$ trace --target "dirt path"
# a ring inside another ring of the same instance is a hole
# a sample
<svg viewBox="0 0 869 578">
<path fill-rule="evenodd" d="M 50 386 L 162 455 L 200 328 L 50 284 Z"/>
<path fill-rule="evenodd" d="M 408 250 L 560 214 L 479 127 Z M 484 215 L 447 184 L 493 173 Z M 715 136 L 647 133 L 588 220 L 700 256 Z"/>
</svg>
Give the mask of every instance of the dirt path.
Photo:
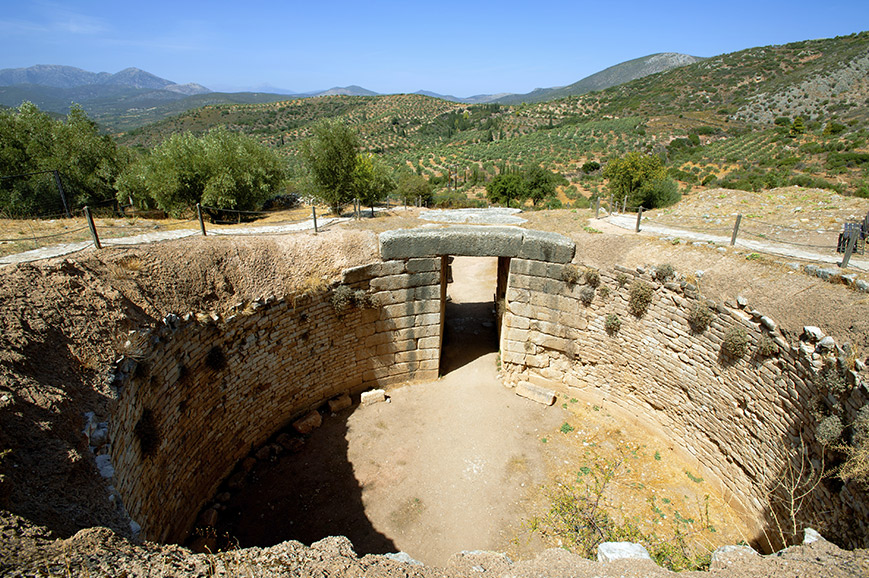
<svg viewBox="0 0 869 578">
<path fill-rule="evenodd" d="M 452 369 L 436 382 L 408 385 L 389 391 L 390 402 L 347 410 L 315 432 L 302 452 L 254 473 L 257 480 L 232 500 L 226 519 L 235 521 L 221 529 L 237 537 L 242 546 L 273 543 L 292 538 L 308 543 L 329 535 L 344 534 L 351 538 L 358 553 L 402 551 L 427 564 L 443 566 L 452 554 L 464 550 L 508 550 L 523 521 L 531 515 L 526 497 L 530 489 L 544 482 L 545 463 L 540 451 L 542 433 L 556 430 L 568 414 L 561 407 L 546 407 L 517 396 L 501 384 L 497 372 L 497 345 L 492 312 L 496 259 L 456 259 L 446 328 L 444 366 Z"/>
</svg>

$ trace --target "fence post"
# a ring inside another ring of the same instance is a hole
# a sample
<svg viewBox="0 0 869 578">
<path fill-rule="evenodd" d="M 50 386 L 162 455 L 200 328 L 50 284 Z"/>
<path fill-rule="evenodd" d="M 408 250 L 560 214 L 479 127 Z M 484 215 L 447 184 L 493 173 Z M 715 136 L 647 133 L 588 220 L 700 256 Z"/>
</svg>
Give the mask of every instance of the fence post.
<svg viewBox="0 0 869 578">
<path fill-rule="evenodd" d="M 624 198 L 623 203 L 622 213 L 626 213 L 626 208 L 627 194 Z"/>
<path fill-rule="evenodd" d="M 92 217 L 88 207 L 84 206 L 83 210 L 88 223 L 89 228 L 96 248 L 101 250 L 101 244 L 99 240 L 95 225 Z"/>
<path fill-rule="evenodd" d="M 312 207 L 312 212 L 314 231 L 316 235 L 318 233 L 317 220 L 316 212 L 316 208 L 313 204 Z"/>
<path fill-rule="evenodd" d="M 615 213 L 618 211 L 617 210 L 614 205 L 614 196 L 615 195 L 611 194 L 609 202 L 609 212 L 611 213 Z"/>
<path fill-rule="evenodd" d="M 742 217 L 742 215 L 738 213 L 735 223 L 732 234 L 730 245 L 734 247 L 737 237 Z"/>
<path fill-rule="evenodd" d="M 858 231 L 854 230 L 849 232 L 849 235 L 843 260 L 841 264 L 841 268 L 847 268 L 850 258 L 855 248 L 858 237 Z"/>
<path fill-rule="evenodd" d="M 68 219 L 71 217 L 68 206 L 66 197 L 63 188 L 61 179 L 58 170 L 52 170 L 55 182 L 63 203 L 65 213 Z"/>
<path fill-rule="evenodd" d="M 202 216 L 201 207 L 200 203 L 197 203 L 196 206 L 197 215 L 200 226 L 201 232 L 203 236 L 206 236 L 206 231 L 203 218 Z"/>
<path fill-rule="evenodd" d="M 637 220 L 636 223 L 635 233 L 639 233 L 640 231 L 641 220 L 643 212 L 643 208 L 642 206 L 638 208 Z"/>
<path fill-rule="evenodd" d="M 598 219 L 599 217 L 600 201 L 600 197 L 597 197 L 595 201 L 595 219 Z"/>
</svg>

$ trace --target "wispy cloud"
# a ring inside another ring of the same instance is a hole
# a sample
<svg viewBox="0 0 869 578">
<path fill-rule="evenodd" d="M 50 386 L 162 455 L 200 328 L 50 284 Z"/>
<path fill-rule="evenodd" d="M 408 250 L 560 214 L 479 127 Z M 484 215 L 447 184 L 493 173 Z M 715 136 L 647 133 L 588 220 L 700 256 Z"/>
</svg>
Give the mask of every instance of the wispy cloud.
<svg viewBox="0 0 869 578">
<path fill-rule="evenodd" d="M 8 19 L 0 19 L 0 31 L 9 34 L 67 34 L 91 36 L 104 34 L 110 30 L 110 26 L 101 18 L 77 12 L 57 3 L 48 3 L 42 2 L 30 7 L 28 18 Z"/>
</svg>

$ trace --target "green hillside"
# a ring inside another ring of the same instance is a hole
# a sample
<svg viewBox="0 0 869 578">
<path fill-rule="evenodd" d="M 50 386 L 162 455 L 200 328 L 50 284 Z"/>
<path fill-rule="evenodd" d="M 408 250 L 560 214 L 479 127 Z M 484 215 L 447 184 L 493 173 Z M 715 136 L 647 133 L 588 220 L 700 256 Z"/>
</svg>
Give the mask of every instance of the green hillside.
<svg viewBox="0 0 869 578">
<path fill-rule="evenodd" d="M 437 181 L 449 171 L 460 174 L 460 183 L 478 184 L 511 166 L 540 165 L 566 174 L 576 184 L 568 198 L 598 190 L 603 185 L 599 173 L 583 174 L 578 168 L 587 161 L 604 161 L 632 150 L 655 152 L 665 157 L 671 175 L 685 188 L 720 185 L 753 190 L 791 184 L 830 188 L 846 194 L 865 187 L 869 177 L 866 123 L 869 117 L 869 32 L 845 37 L 750 49 L 709 59 L 645 77 L 605 90 L 547 102 L 517 106 L 454 103 L 422 95 L 326 96 L 269 103 L 207 106 L 119 135 L 120 143 L 136 147 L 151 147 L 174 132 L 189 131 L 200 134 L 219 124 L 254 136 L 285 155 L 291 167 L 298 167 L 298 142 L 310 135 L 311 124 L 322 118 L 339 118 L 356 129 L 366 150 L 383 154 L 393 167 L 406 166 Z"/>
</svg>

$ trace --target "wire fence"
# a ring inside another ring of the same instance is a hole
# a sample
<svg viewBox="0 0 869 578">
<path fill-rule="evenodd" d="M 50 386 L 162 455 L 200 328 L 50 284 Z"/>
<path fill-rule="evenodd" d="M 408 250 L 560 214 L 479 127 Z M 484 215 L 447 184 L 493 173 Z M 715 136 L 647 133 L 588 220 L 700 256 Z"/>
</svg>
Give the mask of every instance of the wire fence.
<svg viewBox="0 0 869 578">
<path fill-rule="evenodd" d="M 800 226 L 771 222 L 759 219 L 751 215 L 745 216 L 738 214 L 730 221 L 721 217 L 694 216 L 681 214 L 657 216 L 652 218 L 644 214 L 644 208 L 603 201 L 594 207 L 596 217 L 604 203 L 611 214 L 636 212 L 635 232 L 640 232 L 643 226 L 651 227 L 657 225 L 676 231 L 685 231 L 720 238 L 730 238 L 730 245 L 735 245 L 740 238 L 787 247 L 793 247 L 795 251 L 811 252 L 823 254 L 845 254 L 841 264 L 844 268 L 852 254 L 865 254 L 866 241 L 869 236 L 869 213 L 862 223 L 845 223 L 842 229 L 835 229 L 822 227 Z"/>
<path fill-rule="evenodd" d="M 265 211 L 245 211 L 206 206 L 180 218 L 169 218 L 161 211 L 137 210 L 130 205 L 120 205 L 115 199 L 109 199 L 63 213 L 53 212 L 25 218 L 15 218 L 0 212 L 0 259 L 36 251 L 51 257 L 50 247 L 57 247 L 57 255 L 63 254 L 90 246 L 115 245 L 128 245 L 198 235 L 277 235 L 305 231 L 323 231 L 348 220 L 366 218 L 399 206 L 399 200 L 387 199 L 373 208 L 363 207 L 356 200 L 349 206 L 344 206 L 338 216 L 321 207 L 300 205 L 290 208 L 282 207 Z M 43 258 L 35 253 L 33 258 Z"/>
</svg>

